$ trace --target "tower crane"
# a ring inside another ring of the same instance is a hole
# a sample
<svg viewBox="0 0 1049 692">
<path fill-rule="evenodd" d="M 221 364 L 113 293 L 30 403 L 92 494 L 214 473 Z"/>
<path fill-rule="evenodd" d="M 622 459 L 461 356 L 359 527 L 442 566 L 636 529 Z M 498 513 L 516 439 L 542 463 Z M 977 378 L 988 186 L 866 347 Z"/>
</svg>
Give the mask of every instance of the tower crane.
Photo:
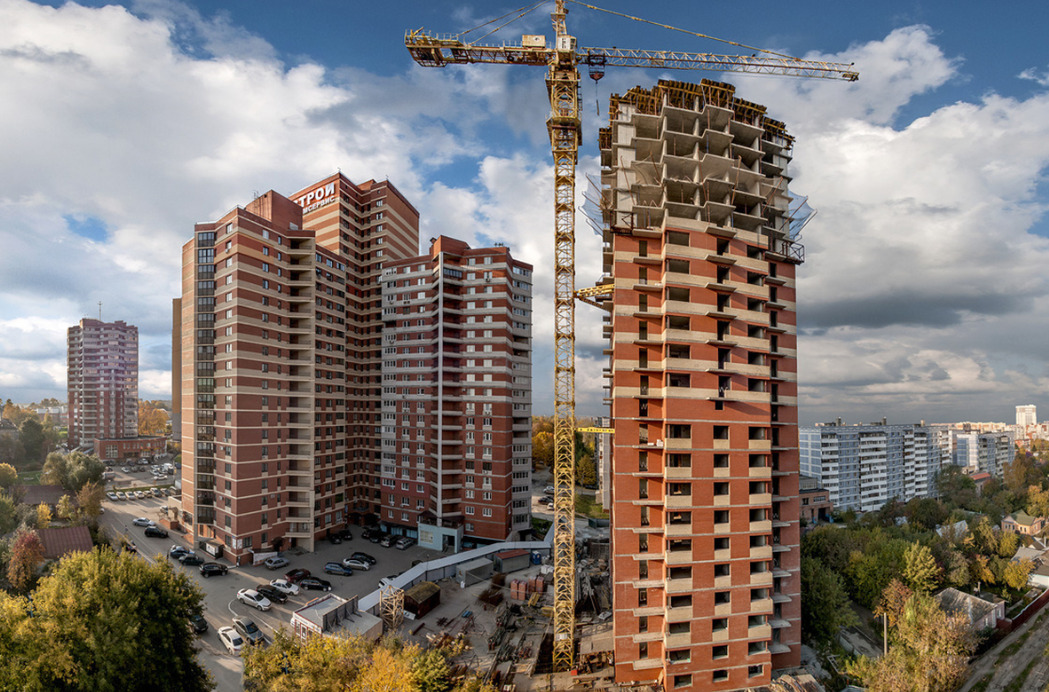
<svg viewBox="0 0 1049 692">
<path fill-rule="evenodd" d="M 545 36 L 524 35 L 520 44 L 486 45 L 462 40 L 462 35 L 436 35 L 420 29 L 406 32 L 405 44 L 413 59 L 422 66 L 439 67 L 456 64 L 490 63 L 547 67 L 546 82 L 551 110 L 547 125 L 554 163 L 554 366 L 554 526 L 553 549 L 554 577 L 554 620 L 553 667 L 559 671 L 571 669 L 574 660 L 575 598 L 574 472 L 575 448 L 575 327 L 574 300 L 612 291 L 609 285 L 575 292 L 575 182 L 581 126 L 580 111 L 580 65 L 588 66 L 592 78 L 599 79 L 607 67 L 617 66 L 668 69 L 695 69 L 856 81 L 859 75 L 847 64 L 801 59 L 760 49 L 751 56 L 611 48 L 579 48 L 566 26 L 567 2 L 675 30 L 682 30 L 572 0 L 556 0 L 551 16 L 554 32 L 554 45 L 548 48 Z M 519 17 L 543 4 L 542 0 L 520 10 Z M 727 42 L 748 49 L 752 47 Z"/>
</svg>

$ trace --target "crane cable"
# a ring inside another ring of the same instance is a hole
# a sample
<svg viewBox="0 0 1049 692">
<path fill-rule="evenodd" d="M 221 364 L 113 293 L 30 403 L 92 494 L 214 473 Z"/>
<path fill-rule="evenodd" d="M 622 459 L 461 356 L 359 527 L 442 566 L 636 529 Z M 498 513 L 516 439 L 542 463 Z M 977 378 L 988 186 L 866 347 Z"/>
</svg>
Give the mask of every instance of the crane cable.
<svg viewBox="0 0 1049 692">
<path fill-rule="evenodd" d="M 470 46 L 498 31 L 506 26 L 538 8 L 540 6 L 544 4 L 548 0 L 539 0 L 529 6 L 522 7 L 490 20 L 458 34 L 461 37 L 471 32 L 492 24 L 517 13 L 513 18 L 502 24 L 496 27 L 487 33 L 479 37 L 470 43 Z"/>
<path fill-rule="evenodd" d="M 766 49 L 758 48 L 734 41 L 723 39 L 657 22 L 619 12 L 598 7 L 576 0 L 565 0 L 590 9 L 607 13 L 625 18 L 702 38 L 713 40 L 746 49 L 791 60 L 801 60 L 798 57 Z"/>
</svg>

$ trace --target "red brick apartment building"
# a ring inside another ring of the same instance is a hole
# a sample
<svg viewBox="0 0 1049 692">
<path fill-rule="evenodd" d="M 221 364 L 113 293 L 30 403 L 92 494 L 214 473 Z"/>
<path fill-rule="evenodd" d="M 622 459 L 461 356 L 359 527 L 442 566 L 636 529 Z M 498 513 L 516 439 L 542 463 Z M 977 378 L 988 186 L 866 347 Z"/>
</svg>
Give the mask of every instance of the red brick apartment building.
<svg viewBox="0 0 1049 692">
<path fill-rule="evenodd" d="M 765 107 L 737 98 L 732 86 L 705 80 L 699 85 L 662 81 L 652 90 L 637 88 L 611 98 L 610 126 L 600 132 L 606 230 L 604 267 L 615 288 L 606 334 L 610 339 L 611 414 L 613 419 L 612 533 L 616 682 L 661 682 L 666 690 L 736 690 L 768 684 L 772 670 L 798 664 L 800 639 L 795 270 L 802 253 L 790 234 L 786 168 L 792 143 L 782 124 L 765 116 Z"/>
<path fill-rule="evenodd" d="M 92 444 L 97 439 L 111 439 L 134 438 L 138 437 L 138 328 L 121 321 L 108 323 L 92 319 L 82 319 L 79 324 L 68 329 L 67 338 L 68 443 L 71 448 Z"/>
<path fill-rule="evenodd" d="M 387 263 L 383 270 L 382 464 L 383 520 L 395 533 L 418 534 L 420 545 L 440 550 L 527 536 L 530 528 L 531 444 L 531 265 L 514 260 L 506 247 L 471 249 L 466 243 L 443 236 L 432 241 L 429 254 Z"/>
<path fill-rule="evenodd" d="M 236 561 L 250 560 L 250 553 L 299 546 L 312 551 L 315 540 L 350 521 L 380 514 L 379 470 L 381 291 L 378 279 L 383 262 L 417 254 L 418 213 L 389 182 L 354 184 L 338 173 L 288 198 L 271 191 L 212 223 L 196 224 L 193 239 L 183 247 L 182 299 L 175 303 L 181 342 L 174 367 L 181 373 L 182 519 L 197 540 L 214 541 Z"/>
</svg>

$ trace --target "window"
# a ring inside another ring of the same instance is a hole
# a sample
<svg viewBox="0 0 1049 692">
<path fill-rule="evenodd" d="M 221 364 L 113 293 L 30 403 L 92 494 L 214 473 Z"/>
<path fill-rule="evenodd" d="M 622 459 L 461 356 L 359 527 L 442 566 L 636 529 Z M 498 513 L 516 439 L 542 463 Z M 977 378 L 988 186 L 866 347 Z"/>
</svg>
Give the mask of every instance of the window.
<svg viewBox="0 0 1049 692">
<path fill-rule="evenodd" d="M 683 675 L 674 675 L 673 684 L 674 689 L 687 689 L 692 687 L 692 674 L 685 674 Z"/>
<path fill-rule="evenodd" d="M 715 682 L 720 682 L 724 681 L 728 679 L 728 671 L 724 669 L 721 669 L 713 671 L 712 680 Z"/>
<path fill-rule="evenodd" d="M 718 645 L 713 647 L 712 652 L 712 658 L 715 659 L 728 658 L 728 645 Z"/>
</svg>

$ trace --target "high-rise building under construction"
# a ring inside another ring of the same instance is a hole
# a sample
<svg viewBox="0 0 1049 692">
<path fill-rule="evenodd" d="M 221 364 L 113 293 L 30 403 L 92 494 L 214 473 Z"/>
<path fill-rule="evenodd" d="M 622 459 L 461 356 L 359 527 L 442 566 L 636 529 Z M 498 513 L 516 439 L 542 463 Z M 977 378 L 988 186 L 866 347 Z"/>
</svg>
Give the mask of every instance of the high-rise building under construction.
<svg viewBox="0 0 1049 692">
<path fill-rule="evenodd" d="M 731 85 L 704 80 L 700 85 L 663 81 L 651 90 L 635 88 L 610 100 L 610 126 L 600 132 L 605 233 L 604 280 L 614 284 L 606 335 L 610 340 L 610 398 L 613 423 L 612 486 L 613 613 L 617 683 L 660 681 L 667 690 L 736 690 L 768 683 L 773 669 L 798 665 L 800 633 L 795 271 L 803 252 L 793 233 L 787 170 L 792 141 L 783 124 L 766 116 L 765 107 L 740 99 Z"/>
</svg>

